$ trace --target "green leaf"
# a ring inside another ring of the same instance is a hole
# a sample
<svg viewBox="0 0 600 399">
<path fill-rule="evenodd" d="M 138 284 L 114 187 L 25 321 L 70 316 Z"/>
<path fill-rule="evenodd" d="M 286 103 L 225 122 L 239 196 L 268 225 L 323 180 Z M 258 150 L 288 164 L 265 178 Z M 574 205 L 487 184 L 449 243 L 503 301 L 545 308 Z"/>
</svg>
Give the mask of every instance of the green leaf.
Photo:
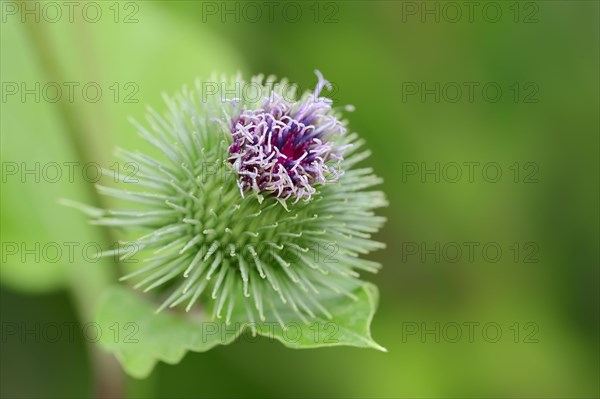
<svg viewBox="0 0 600 399">
<path fill-rule="evenodd" d="M 159 361 L 171 364 L 178 364 L 188 350 L 199 352 L 206 351 L 219 344 L 227 344 L 235 339 L 239 331 L 223 336 L 213 332 L 215 323 L 208 323 L 201 318 L 190 314 L 182 315 L 164 311 L 157 314 L 155 305 L 148 302 L 138 293 L 124 287 L 115 286 L 108 290 L 100 301 L 96 319 L 102 334 L 100 340 L 101 345 L 115 354 L 127 373 L 136 378 L 143 378 L 149 375 L 155 365 Z"/>
<path fill-rule="evenodd" d="M 376 349 L 381 351 L 388 352 L 385 348 L 376 343 L 372 338 L 370 332 L 370 325 L 378 303 L 379 294 L 376 285 L 365 283 L 353 292 L 358 299 L 354 300 L 346 297 L 337 297 L 326 300 L 323 304 L 332 315 L 331 319 L 316 317 L 307 324 L 301 321 L 285 323 L 285 330 L 275 323 L 257 323 L 258 334 L 279 340 L 287 347 L 294 348 L 312 348 L 332 346 L 351 346 Z M 295 315 L 290 309 L 286 315 L 283 310 L 278 310 L 284 320 L 293 320 Z M 271 319 L 267 313 L 267 319 Z"/>
<path fill-rule="evenodd" d="M 386 350 L 371 339 L 370 324 L 376 308 L 378 299 L 378 291 L 374 285 L 368 283 L 354 290 L 357 300 L 342 297 L 330 298 L 323 305 L 334 315 L 331 320 L 318 318 L 308 323 L 299 320 L 285 323 L 286 331 L 276 322 L 249 323 L 243 311 L 234 314 L 230 326 L 220 321 L 211 322 L 204 314 L 163 312 L 156 314 L 156 305 L 149 302 L 143 295 L 122 286 L 114 286 L 106 292 L 100 302 L 96 318 L 101 335 L 100 342 L 103 347 L 116 355 L 127 373 L 136 378 L 143 378 L 148 376 L 158 361 L 173 364 L 179 363 L 187 351 L 204 352 L 218 345 L 226 345 L 232 342 L 245 330 L 278 340 L 289 348 L 310 348 L 345 345 Z M 281 314 L 287 320 L 294 320 L 294 316 Z"/>
</svg>

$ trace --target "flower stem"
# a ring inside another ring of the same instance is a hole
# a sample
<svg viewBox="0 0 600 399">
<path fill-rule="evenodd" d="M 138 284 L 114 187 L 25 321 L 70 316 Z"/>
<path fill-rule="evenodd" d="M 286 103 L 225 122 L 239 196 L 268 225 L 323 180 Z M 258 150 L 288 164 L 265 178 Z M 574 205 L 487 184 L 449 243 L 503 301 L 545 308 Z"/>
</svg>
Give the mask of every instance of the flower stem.
<svg viewBox="0 0 600 399">
<path fill-rule="evenodd" d="M 93 321 L 94 304 L 103 290 L 115 280 L 115 269 L 99 263 L 97 266 L 81 267 L 81 265 L 73 265 L 68 269 L 69 273 L 70 291 L 77 307 L 80 319 L 86 323 Z M 88 347 L 94 380 L 94 388 L 93 397 L 104 398 L 112 398 L 123 397 L 123 376 L 121 370 L 113 356 L 99 350 L 97 346 L 91 343 Z M 60 116 L 66 126 L 64 130 L 73 146 L 81 162 L 85 163 L 91 160 L 94 153 L 91 135 L 92 131 L 78 116 L 75 106 L 61 99 L 57 104 Z M 48 39 L 48 35 L 42 23 L 37 23 L 27 19 L 25 28 L 48 80 L 58 82 L 63 81 L 61 72 L 51 45 Z M 91 198 L 95 206 L 102 207 L 101 200 L 92 184 L 85 184 Z M 105 243 L 115 242 L 108 229 L 103 229 Z M 25 6 L 26 1 L 21 1 L 21 7 Z"/>
</svg>

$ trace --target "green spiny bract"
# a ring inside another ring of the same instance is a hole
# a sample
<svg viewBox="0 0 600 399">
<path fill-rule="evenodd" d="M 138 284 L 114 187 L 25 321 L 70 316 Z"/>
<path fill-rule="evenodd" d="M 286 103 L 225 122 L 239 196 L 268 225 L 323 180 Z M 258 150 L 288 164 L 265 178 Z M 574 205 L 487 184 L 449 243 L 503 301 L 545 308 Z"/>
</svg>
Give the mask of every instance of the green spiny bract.
<svg viewBox="0 0 600 399">
<path fill-rule="evenodd" d="M 291 110 L 304 109 L 317 101 L 325 101 L 311 124 L 328 123 L 325 127 L 337 124 L 345 131 L 346 121 L 340 121 L 340 112 L 330 107 L 331 101 L 317 95 L 326 83 L 318 73 L 320 79 L 316 92 L 297 98 L 286 82 L 258 76 L 246 83 L 241 77 L 212 79 L 219 84 L 258 91 L 253 95 L 225 101 L 220 95 L 207 95 L 204 84 L 197 82 L 195 90 L 184 89 L 172 99 L 165 98 L 169 111 L 165 118 L 149 109 L 147 126 L 133 122 L 141 135 L 162 153 L 159 160 L 144 154 L 120 150 L 121 157 L 139 168 L 133 185 L 130 180 L 120 188 L 98 187 L 101 193 L 129 202 L 138 208 L 96 211 L 94 224 L 146 231 L 145 235 L 121 245 L 149 254 L 139 269 L 122 278 L 136 280 L 135 287 L 159 293 L 161 304 L 159 309 L 180 306 L 188 311 L 199 302 L 212 311 L 212 318 L 223 318 L 228 324 L 234 312 L 243 312 L 249 322 L 269 320 L 282 324 L 299 318 L 306 322 L 314 318 L 333 317 L 323 303 L 324 298 L 344 295 L 354 300 L 353 289 L 360 285 L 359 271 L 376 272 L 381 265 L 359 257 L 384 246 L 370 238 L 384 224 L 384 218 L 374 214 L 373 209 L 387 205 L 384 193 L 369 188 L 381 183 L 370 168 L 355 168 L 356 164 L 371 155 L 368 150 L 361 149 L 363 142 L 355 133 L 318 136 L 318 145 L 328 140 L 329 148 L 342 149 L 333 157 L 320 159 L 323 169 L 335 162 L 336 177 L 332 179 L 310 180 L 310 196 L 301 186 L 299 192 L 293 187 L 296 201 L 285 201 L 292 195 L 281 196 L 281 192 L 263 191 L 257 184 L 244 186 L 240 172 L 244 165 L 233 165 L 232 144 L 237 122 L 243 112 L 266 109 L 276 101 Z M 253 169 L 254 177 L 269 171 Z"/>
</svg>

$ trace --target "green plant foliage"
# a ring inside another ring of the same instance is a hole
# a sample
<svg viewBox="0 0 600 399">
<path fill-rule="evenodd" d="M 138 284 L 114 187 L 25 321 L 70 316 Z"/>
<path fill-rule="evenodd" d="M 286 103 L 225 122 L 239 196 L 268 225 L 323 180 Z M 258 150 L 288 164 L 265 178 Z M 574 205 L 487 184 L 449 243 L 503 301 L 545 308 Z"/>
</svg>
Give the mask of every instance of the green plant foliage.
<svg viewBox="0 0 600 399">
<path fill-rule="evenodd" d="M 108 290 L 101 299 L 96 316 L 96 321 L 102 334 L 99 343 L 105 348 L 116 355 L 126 372 L 135 378 L 143 378 L 148 376 L 158 361 L 173 364 L 178 364 L 187 352 L 204 352 L 218 345 L 226 345 L 232 342 L 242 333 L 259 335 L 278 340 L 287 347 L 300 349 L 342 345 L 386 350 L 371 339 L 369 330 L 372 318 L 377 306 L 378 292 L 375 286 L 367 283 L 355 289 L 356 300 L 349 300 L 338 297 L 327 298 L 323 303 L 336 315 L 331 319 L 317 319 L 307 324 L 290 313 L 288 320 L 296 320 L 285 323 L 286 331 L 279 324 L 262 322 L 248 323 L 245 313 L 235 313 L 229 325 L 221 321 L 213 321 L 204 313 L 164 312 L 156 313 L 156 304 L 149 302 L 148 298 L 125 287 L 116 286 Z"/>
</svg>

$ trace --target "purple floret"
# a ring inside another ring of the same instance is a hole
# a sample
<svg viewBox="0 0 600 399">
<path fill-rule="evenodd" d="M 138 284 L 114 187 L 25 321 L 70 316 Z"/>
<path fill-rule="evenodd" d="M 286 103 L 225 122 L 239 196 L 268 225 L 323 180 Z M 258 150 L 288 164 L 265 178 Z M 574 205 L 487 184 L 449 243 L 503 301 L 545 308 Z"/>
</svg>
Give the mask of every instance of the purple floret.
<svg viewBox="0 0 600 399">
<path fill-rule="evenodd" d="M 336 180 L 342 173 L 339 169 L 343 151 L 346 146 L 336 145 L 335 140 L 345 133 L 345 127 L 332 113 L 331 100 L 319 96 L 323 87 L 328 84 L 317 70 L 319 81 L 313 95 L 307 95 L 297 102 L 289 103 L 281 95 L 274 93 L 264 100 L 261 109 L 242 111 L 237 119 L 233 121 L 232 132 L 233 142 L 229 149 L 229 160 L 238 174 L 238 185 L 242 194 L 246 191 L 269 192 L 281 199 L 293 198 L 295 203 L 301 199 L 308 201 L 316 191 L 314 184 L 324 184 Z"/>
</svg>

